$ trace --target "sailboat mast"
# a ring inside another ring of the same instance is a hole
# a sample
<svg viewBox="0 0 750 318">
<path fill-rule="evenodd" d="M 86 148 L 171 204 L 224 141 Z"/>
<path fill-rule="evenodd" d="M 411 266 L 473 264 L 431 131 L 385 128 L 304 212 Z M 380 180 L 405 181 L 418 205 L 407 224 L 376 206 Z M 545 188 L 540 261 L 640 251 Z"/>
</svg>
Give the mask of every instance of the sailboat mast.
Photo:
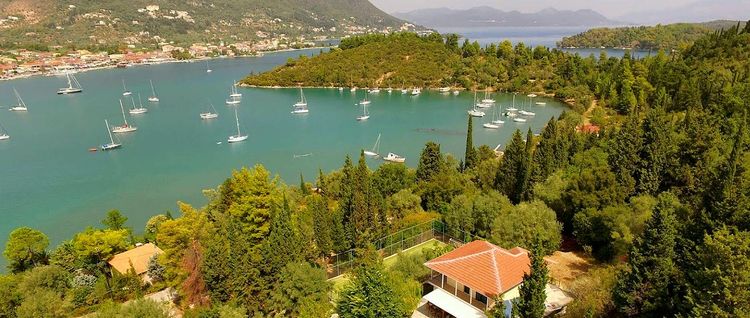
<svg viewBox="0 0 750 318">
<path fill-rule="evenodd" d="M 121 111 L 124 121 L 124 123 L 127 127 L 128 123 L 124 112 L 124 108 L 121 98 L 119 101 L 121 109 Z"/>
<path fill-rule="evenodd" d="M 67 79 L 69 86 L 70 89 L 74 88 L 73 87 L 73 85 L 71 81 L 71 75 L 68 73 L 66 73 Z"/>
<path fill-rule="evenodd" d="M 237 113 L 237 109 L 235 109 L 236 124 L 237 126 L 238 133 L 237 135 L 238 137 L 241 136 L 240 127 Z"/>
<path fill-rule="evenodd" d="M 153 96 L 157 95 L 155 93 L 155 91 L 152 80 L 150 80 L 150 85 L 152 89 L 152 94 Z"/>
<path fill-rule="evenodd" d="M 111 144 L 114 144 L 114 142 L 111 130 L 108 124 L 108 122 L 105 118 L 105 124 L 107 128 L 108 133 L 111 141 Z"/>
</svg>

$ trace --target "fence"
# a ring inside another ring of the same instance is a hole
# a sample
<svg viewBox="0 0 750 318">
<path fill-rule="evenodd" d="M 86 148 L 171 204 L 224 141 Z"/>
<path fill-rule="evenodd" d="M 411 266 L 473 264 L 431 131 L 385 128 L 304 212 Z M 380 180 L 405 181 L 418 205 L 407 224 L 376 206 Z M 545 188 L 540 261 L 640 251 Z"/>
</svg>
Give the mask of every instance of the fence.
<svg viewBox="0 0 750 318">
<path fill-rule="evenodd" d="M 463 244 L 476 238 L 469 233 L 459 230 L 448 230 L 447 226 L 442 222 L 438 220 L 432 220 L 403 229 L 374 241 L 373 244 L 384 258 L 396 254 L 400 251 L 410 248 L 435 238 L 436 239 L 448 244 Z M 331 257 L 329 262 L 328 279 L 334 278 L 346 273 L 353 267 L 356 256 L 355 250 L 353 249 L 336 254 Z"/>
</svg>

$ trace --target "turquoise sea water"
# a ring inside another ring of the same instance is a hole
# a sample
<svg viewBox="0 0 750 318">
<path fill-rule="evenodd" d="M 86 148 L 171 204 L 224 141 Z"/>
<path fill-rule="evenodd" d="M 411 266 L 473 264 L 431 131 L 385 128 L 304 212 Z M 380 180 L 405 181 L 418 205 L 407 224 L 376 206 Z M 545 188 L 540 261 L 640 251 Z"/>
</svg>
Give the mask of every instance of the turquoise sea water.
<svg viewBox="0 0 750 318">
<path fill-rule="evenodd" d="M 28 113 L 15 113 L 0 108 L 0 121 L 12 137 L 0 143 L 0 244 L 3 248 L 8 234 L 16 227 L 29 226 L 46 232 L 54 245 L 89 226 L 98 226 L 106 211 L 119 208 L 129 219 L 128 224 L 140 233 L 146 220 L 152 215 L 175 209 L 178 200 L 200 206 L 206 203 L 200 190 L 217 186 L 235 169 L 260 163 L 288 183 L 297 185 L 300 172 L 309 181 L 313 181 L 319 168 L 328 171 L 339 168 L 347 154 L 357 156 L 361 148 L 371 148 L 378 134 L 382 132 L 381 153 L 393 152 L 407 157 L 407 164 L 414 167 L 424 143 L 431 140 L 441 143 L 443 151 L 463 156 L 467 110 L 473 98 L 472 94 L 464 92 L 457 96 L 428 92 L 416 97 L 383 91 L 371 97 L 370 121 L 358 123 L 354 118 L 363 111 L 356 104 L 365 94 L 361 89 L 355 95 L 333 89 L 305 89 L 311 113 L 304 115 L 291 115 L 291 105 L 300 97 L 297 89 L 239 89 L 244 96 L 238 109 L 242 130 L 250 136 L 243 144 L 226 144 L 227 137 L 235 132 L 233 107 L 225 105 L 231 83 L 249 73 L 267 70 L 299 54 L 315 54 L 318 50 L 270 54 L 256 58 L 221 59 L 210 61 L 211 73 L 206 73 L 206 63 L 178 63 L 86 72 L 76 75 L 85 90 L 81 95 L 57 96 L 56 89 L 65 85 L 65 77 L 39 77 L 0 83 L 0 106 L 14 102 L 12 87 L 17 89 L 29 107 Z M 104 119 L 114 125 L 122 123 L 118 100 L 121 96 L 123 78 L 136 97 L 140 92 L 149 108 L 148 114 L 128 116 L 128 121 L 139 128 L 137 132 L 118 136 L 123 145 L 121 149 L 109 152 L 88 152 L 89 148 L 108 142 Z M 530 106 L 538 115 L 525 124 L 507 123 L 499 130 L 485 130 L 481 126 L 485 119 L 475 119 L 474 143 L 493 146 L 506 142 L 516 128 L 539 131 L 550 117 L 558 115 L 566 106 L 548 98 L 546 106 Z M 209 102 L 214 104 L 221 117 L 210 121 L 201 120 L 198 114 L 206 109 Z M 147 103 L 151 78 L 162 101 L 156 104 Z M 510 103 L 510 95 L 495 96 L 502 106 Z M 369 160 L 370 168 L 375 169 L 382 161 Z M 294 158 L 303 153 L 311 156 Z"/>
</svg>

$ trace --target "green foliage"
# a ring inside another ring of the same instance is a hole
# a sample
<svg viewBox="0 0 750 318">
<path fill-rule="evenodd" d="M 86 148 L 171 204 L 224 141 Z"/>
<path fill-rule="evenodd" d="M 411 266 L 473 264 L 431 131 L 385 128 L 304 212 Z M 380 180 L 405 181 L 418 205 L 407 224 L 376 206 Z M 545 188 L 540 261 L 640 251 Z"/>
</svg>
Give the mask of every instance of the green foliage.
<svg viewBox="0 0 750 318">
<path fill-rule="evenodd" d="M 101 222 L 107 229 L 112 230 L 120 230 L 125 229 L 125 223 L 127 222 L 128 218 L 122 215 L 119 210 L 110 210 L 107 214 L 105 218 Z"/>
<path fill-rule="evenodd" d="M 422 151 L 416 172 L 416 180 L 426 182 L 432 181 L 435 176 L 443 171 L 445 163 L 440 150 L 440 145 L 433 142 L 428 142 Z"/>
<path fill-rule="evenodd" d="M 381 165 L 372 175 L 372 179 L 373 187 L 384 197 L 388 197 L 393 195 L 398 192 L 413 186 L 415 181 L 415 172 L 404 165 L 394 165 L 391 164 L 387 165 Z"/>
<path fill-rule="evenodd" d="M 3 254 L 9 263 L 8 266 L 11 271 L 16 272 L 21 272 L 33 266 L 45 263 L 47 258 L 46 251 L 49 241 L 46 235 L 39 231 L 26 227 L 22 227 L 12 231 L 9 237 Z"/>
<path fill-rule="evenodd" d="M 157 239 L 159 246 L 164 252 L 160 257 L 160 263 L 166 268 L 165 279 L 170 286 L 176 286 L 186 278 L 188 273 L 183 270 L 181 265 L 184 258 L 185 252 L 193 242 L 205 240 L 213 232 L 213 226 L 208 220 L 206 213 L 199 212 L 187 204 L 179 203 L 180 209 L 182 213 L 181 217 L 163 222 L 159 227 L 157 235 Z"/>
<path fill-rule="evenodd" d="M 70 310 L 70 304 L 67 302 L 61 299 L 59 295 L 53 291 L 44 289 L 39 289 L 34 291 L 26 297 L 17 309 L 16 314 L 18 318 L 36 318 L 40 317 L 53 318 L 62 318 L 67 317 Z"/>
<path fill-rule="evenodd" d="M 529 180 L 531 171 L 529 154 L 526 144 L 523 140 L 520 131 L 516 130 L 509 145 L 505 149 L 500 166 L 495 177 L 495 185 L 498 190 L 507 196 L 515 204 L 519 203 L 522 199 L 523 194 L 527 191 L 529 184 Z"/>
<path fill-rule="evenodd" d="M 616 282 L 618 269 L 612 265 L 593 269 L 583 275 L 577 277 L 572 283 L 570 287 L 570 291 L 575 299 L 566 309 L 566 317 L 588 317 L 597 318 L 612 317 L 614 314 L 614 305 L 612 299 L 612 291 Z"/>
<path fill-rule="evenodd" d="M 543 257 L 544 253 L 541 244 L 533 244 L 533 248 L 530 252 L 530 273 L 524 275 L 522 284 L 519 288 L 519 298 L 514 301 L 513 311 L 513 315 L 522 318 L 540 318 L 544 316 L 545 308 L 546 294 L 545 289 L 549 280 L 547 267 Z"/>
<path fill-rule="evenodd" d="M 78 259 L 82 260 L 83 263 L 96 267 L 101 270 L 105 267 L 106 261 L 116 254 L 126 250 L 128 246 L 127 240 L 129 236 L 127 230 L 98 230 L 90 228 L 85 231 L 74 236 L 72 243 L 73 251 Z"/>
<path fill-rule="evenodd" d="M 384 317 L 393 318 L 406 316 L 408 312 L 404 312 L 404 300 L 399 298 L 399 294 L 393 288 L 391 284 L 392 282 L 384 272 L 381 265 L 370 264 L 358 267 L 354 273 L 354 277 L 351 282 L 341 293 L 338 301 L 336 305 L 337 311 L 342 318 L 369 318 Z"/>
<path fill-rule="evenodd" d="M 328 294 L 331 289 L 330 283 L 326 281 L 326 274 L 322 269 L 316 268 L 305 262 L 294 262 L 286 265 L 279 273 L 279 279 L 277 283 L 273 288 L 271 296 L 271 309 L 278 314 L 288 317 L 308 317 L 302 315 L 302 310 L 311 311 L 318 313 L 317 317 L 322 317 L 327 314 L 331 307 L 328 301 Z M 321 303 L 328 306 L 316 307 L 310 307 L 315 303 Z"/>
<path fill-rule="evenodd" d="M 18 284 L 18 290 L 27 297 L 29 296 L 38 290 L 46 290 L 54 292 L 60 297 L 62 297 L 70 286 L 71 280 L 71 275 L 62 268 L 52 265 L 37 267 L 23 274 L 22 278 Z"/>
<path fill-rule="evenodd" d="M 299 260 L 303 247 L 297 234 L 291 223 L 291 212 L 288 202 L 285 197 L 282 207 L 274 207 L 275 212 L 272 218 L 270 232 L 268 236 L 263 243 L 262 252 L 264 256 L 266 265 L 264 270 L 270 277 L 280 272 L 285 265 Z"/>
<path fill-rule="evenodd" d="M 388 211 L 390 212 L 391 216 L 397 219 L 401 219 L 408 214 L 422 212 L 422 209 L 420 205 L 421 199 L 418 195 L 414 194 L 411 189 L 404 189 L 390 196 L 387 201 Z"/>
<path fill-rule="evenodd" d="M 555 251 L 559 246 L 562 239 L 561 236 L 562 225 L 556 220 L 555 213 L 541 201 L 534 201 L 529 203 L 525 202 L 515 206 L 506 205 L 509 207 L 500 211 L 499 216 L 493 219 L 491 240 L 498 245 L 509 249 L 517 246 L 524 247 L 528 247 L 538 243 L 538 252 L 542 255 L 548 255 Z"/>
<path fill-rule="evenodd" d="M 139 299 L 127 304 L 122 304 L 108 303 L 102 306 L 103 307 L 92 316 L 98 318 L 126 318 L 131 317 L 154 318 L 166 318 L 171 317 L 163 305 L 149 299 Z"/>
<path fill-rule="evenodd" d="M 473 117 L 468 114 L 467 132 L 466 145 L 464 157 L 464 162 L 463 169 L 469 169 L 473 168 L 476 164 L 477 160 L 478 160 L 476 150 L 473 145 Z"/>
<path fill-rule="evenodd" d="M 23 299 L 22 294 L 18 290 L 18 276 L 14 275 L 0 275 L 0 317 L 6 317 L 11 318 L 16 317 L 15 312 L 17 307 L 19 306 Z"/>
</svg>

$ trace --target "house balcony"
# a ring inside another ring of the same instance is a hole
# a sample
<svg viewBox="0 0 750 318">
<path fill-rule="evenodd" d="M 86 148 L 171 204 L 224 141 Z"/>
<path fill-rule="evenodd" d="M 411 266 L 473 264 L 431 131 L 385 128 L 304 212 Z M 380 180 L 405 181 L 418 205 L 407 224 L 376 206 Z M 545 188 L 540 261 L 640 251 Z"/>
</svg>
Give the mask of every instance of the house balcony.
<svg viewBox="0 0 750 318">
<path fill-rule="evenodd" d="M 440 274 L 435 274 L 426 282 L 436 288 L 439 288 L 444 290 L 455 296 L 466 303 L 479 310 L 483 312 L 489 308 L 487 304 L 483 302 L 478 300 L 470 294 L 464 291 L 463 287 L 458 287 L 454 284 L 450 284 L 444 276 Z M 473 293 L 475 291 L 469 290 Z"/>
</svg>

